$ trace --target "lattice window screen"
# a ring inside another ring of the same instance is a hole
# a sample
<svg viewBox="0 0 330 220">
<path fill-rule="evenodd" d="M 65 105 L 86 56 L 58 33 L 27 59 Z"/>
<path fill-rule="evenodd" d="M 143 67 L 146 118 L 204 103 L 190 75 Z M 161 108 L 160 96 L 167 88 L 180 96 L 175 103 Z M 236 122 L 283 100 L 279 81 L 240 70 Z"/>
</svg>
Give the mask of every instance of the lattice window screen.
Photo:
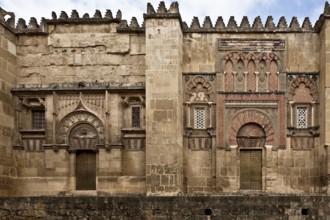
<svg viewBox="0 0 330 220">
<path fill-rule="evenodd" d="M 194 128 L 198 129 L 202 129 L 205 128 L 205 119 L 206 117 L 205 108 L 201 107 L 196 107 L 194 110 Z"/>
<path fill-rule="evenodd" d="M 141 110 L 139 106 L 133 106 L 132 109 L 132 127 L 140 127 L 141 121 L 140 112 Z"/>
<path fill-rule="evenodd" d="M 32 110 L 32 128 L 35 129 L 44 129 L 45 127 L 45 111 L 43 110 Z"/>
<path fill-rule="evenodd" d="M 307 112 L 307 108 L 305 107 L 298 107 L 297 109 L 296 116 L 297 128 L 307 128 L 307 123 L 308 123 L 307 121 L 308 117 Z"/>
</svg>

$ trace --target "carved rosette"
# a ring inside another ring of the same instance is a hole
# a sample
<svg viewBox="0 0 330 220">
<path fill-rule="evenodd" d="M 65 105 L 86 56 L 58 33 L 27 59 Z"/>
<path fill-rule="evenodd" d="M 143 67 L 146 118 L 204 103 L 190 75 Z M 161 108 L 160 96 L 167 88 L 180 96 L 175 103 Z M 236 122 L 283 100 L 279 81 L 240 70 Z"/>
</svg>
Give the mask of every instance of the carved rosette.
<svg viewBox="0 0 330 220">
<path fill-rule="evenodd" d="M 97 144 L 104 144 L 105 140 L 104 131 L 104 126 L 100 119 L 93 114 L 87 111 L 83 110 L 78 110 L 69 114 L 65 117 L 62 120 L 59 124 L 57 130 L 57 144 L 71 144 L 70 148 L 76 147 L 79 145 L 78 140 L 86 141 L 86 144 L 90 145 L 89 141 Z"/>
</svg>

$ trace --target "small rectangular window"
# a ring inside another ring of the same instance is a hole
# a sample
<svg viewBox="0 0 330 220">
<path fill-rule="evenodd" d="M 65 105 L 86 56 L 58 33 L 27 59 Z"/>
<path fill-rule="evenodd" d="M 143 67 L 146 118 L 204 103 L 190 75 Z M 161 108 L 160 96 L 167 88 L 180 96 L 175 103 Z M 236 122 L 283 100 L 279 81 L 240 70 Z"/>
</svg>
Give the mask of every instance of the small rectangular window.
<svg viewBox="0 0 330 220">
<path fill-rule="evenodd" d="M 199 129 L 204 129 L 205 127 L 206 122 L 205 124 L 206 119 L 205 121 L 206 116 L 205 112 L 205 108 L 201 107 L 196 107 L 194 110 L 194 128 Z"/>
<path fill-rule="evenodd" d="M 132 118 L 131 117 L 132 121 L 131 119 L 132 123 L 132 127 L 136 127 L 138 128 L 140 127 L 141 119 L 140 115 L 141 111 L 141 110 L 140 106 L 133 106 L 132 109 L 132 116 L 131 114 Z"/>
<path fill-rule="evenodd" d="M 32 128 L 35 129 L 45 129 L 45 111 L 43 110 L 32 110 Z"/>
<path fill-rule="evenodd" d="M 306 123 L 308 123 L 307 118 L 308 120 L 307 107 L 297 107 L 296 116 L 296 124 L 297 128 L 307 128 L 308 124 Z"/>
</svg>

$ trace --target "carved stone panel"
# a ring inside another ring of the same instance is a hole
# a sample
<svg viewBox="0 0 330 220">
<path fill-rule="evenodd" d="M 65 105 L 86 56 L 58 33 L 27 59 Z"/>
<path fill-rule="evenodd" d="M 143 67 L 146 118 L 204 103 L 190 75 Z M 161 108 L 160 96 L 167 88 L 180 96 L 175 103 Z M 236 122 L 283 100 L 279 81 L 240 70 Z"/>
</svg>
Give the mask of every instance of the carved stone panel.
<svg viewBox="0 0 330 220">
<path fill-rule="evenodd" d="M 83 110 L 78 110 L 69 114 L 62 120 L 58 126 L 57 131 L 57 142 L 60 144 L 69 144 L 69 138 L 68 134 L 70 134 L 70 138 L 73 138 L 71 141 L 81 135 L 85 137 L 85 142 L 87 137 L 94 135 L 98 136 L 97 140 L 97 144 L 104 144 L 105 139 L 104 134 L 104 126 L 100 119 L 93 114 L 87 111 Z"/>
<path fill-rule="evenodd" d="M 185 101 L 192 102 L 209 102 L 214 101 L 214 96 L 213 91 L 214 93 L 213 86 L 213 82 L 215 79 L 215 75 L 211 74 L 196 75 L 190 74 L 186 74 L 185 78 L 186 82 L 186 86 L 185 84 L 186 90 Z"/>
<path fill-rule="evenodd" d="M 98 135 L 96 129 L 91 125 L 86 123 L 82 123 L 77 125 L 72 128 L 69 137 L 69 141 L 70 149 L 75 150 L 95 150 L 98 140 Z"/>
</svg>

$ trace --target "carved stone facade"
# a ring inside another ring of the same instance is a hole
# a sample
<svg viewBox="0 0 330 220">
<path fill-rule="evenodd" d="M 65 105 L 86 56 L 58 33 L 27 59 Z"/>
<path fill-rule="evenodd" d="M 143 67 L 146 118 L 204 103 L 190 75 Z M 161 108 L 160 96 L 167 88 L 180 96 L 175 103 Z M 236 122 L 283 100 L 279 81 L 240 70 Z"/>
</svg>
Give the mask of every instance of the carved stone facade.
<svg viewBox="0 0 330 220">
<path fill-rule="evenodd" d="M 33 17 L 28 24 L 21 18 L 15 27 L 15 14 L 0 9 L 0 196 L 25 196 L 70 194 L 153 195 L 176 195 L 187 194 L 220 195 L 227 192 L 290 193 L 329 193 L 330 122 L 329 61 L 330 5 L 326 3 L 324 12 L 314 27 L 306 17 L 301 27 L 295 17 L 288 26 L 283 16 L 276 25 L 270 15 L 264 25 L 258 16 L 251 25 L 245 16 L 239 26 L 232 16 L 226 26 L 220 16 L 214 26 L 208 16 L 200 26 L 198 18 L 194 18 L 190 27 L 181 20 L 178 3 L 174 2 L 167 8 L 162 1 L 157 10 L 148 2 L 143 26 L 139 26 L 135 17 L 128 24 L 119 10 L 115 17 L 107 10 L 104 17 L 98 9 L 94 16 L 84 15 L 80 17 L 77 11 L 73 10 L 70 17 L 65 11 L 58 16 L 53 11 L 51 19 L 43 19 L 39 25 Z"/>
</svg>

